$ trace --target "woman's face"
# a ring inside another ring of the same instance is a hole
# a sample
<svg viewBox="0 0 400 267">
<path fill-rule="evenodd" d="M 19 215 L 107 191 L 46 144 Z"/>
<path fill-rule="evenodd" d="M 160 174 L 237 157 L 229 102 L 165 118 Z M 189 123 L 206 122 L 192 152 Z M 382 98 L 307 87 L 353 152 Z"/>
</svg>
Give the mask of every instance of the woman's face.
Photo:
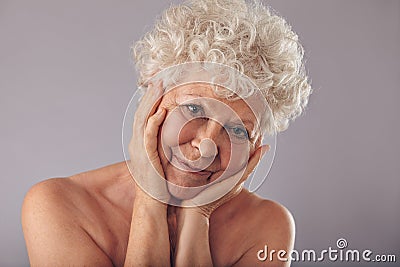
<svg viewBox="0 0 400 267">
<path fill-rule="evenodd" d="M 167 92 L 163 97 L 159 106 L 167 110 L 167 115 L 159 135 L 158 149 L 165 176 L 168 181 L 180 187 L 196 187 L 205 186 L 219 179 L 225 179 L 242 170 L 248 162 L 249 157 L 261 143 L 261 136 L 254 111 L 242 100 L 229 100 L 217 97 L 210 85 L 203 83 L 194 83 L 181 86 Z M 170 193 L 180 199 L 190 198 L 205 188 L 200 188 L 194 195 L 181 188 L 169 186 Z"/>
</svg>

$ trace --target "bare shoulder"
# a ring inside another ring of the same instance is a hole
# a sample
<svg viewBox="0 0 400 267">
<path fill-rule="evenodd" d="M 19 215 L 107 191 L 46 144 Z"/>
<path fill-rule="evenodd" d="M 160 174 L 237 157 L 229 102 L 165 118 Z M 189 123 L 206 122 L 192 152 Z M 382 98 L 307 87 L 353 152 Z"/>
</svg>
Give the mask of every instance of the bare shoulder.
<svg viewBox="0 0 400 267">
<path fill-rule="evenodd" d="M 295 234 L 295 225 L 293 217 L 287 208 L 278 202 L 266 199 L 263 199 L 246 191 L 240 193 L 243 194 L 243 202 L 246 206 L 241 216 L 246 220 L 242 221 L 242 225 L 246 225 L 249 242 L 245 245 L 247 246 L 245 252 L 234 266 L 255 266 L 259 265 L 266 266 L 289 266 L 291 262 L 285 261 L 279 261 L 276 259 L 273 261 L 263 261 L 259 259 L 259 253 L 267 246 L 269 251 L 274 250 L 277 252 L 284 249 L 288 254 L 292 248 L 293 250 Z M 261 256 L 265 256 L 261 252 Z"/>
<path fill-rule="evenodd" d="M 68 205 L 75 200 L 70 195 L 77 196 L 82 195 L 83 188 L 74 182 L 69 178 L 54 178 L 43 181 L 36 184 L 30 188 L 25 197 L 23 207 L 23 214 L 27 211 L 27 207 L 39 206 L 46 209 L 46 210 L 55 206 L 60 208 Z M 69 197 L 68 199 L 72 201 L 66 201 L 67 197 Z"/>
<path fill-rule="evenodd" d="M 219 214 L 217 216 L 222 218 L 218 220 L 233 220 L 240 228 L 244 225 L 249 226 L 242 228 L 249 229 L 258 229 L 253 233 L 255 238 L 266 238 L 270 239 L 277 235 L 281 241 L 284 236 L 286 240 L 292 239 L 295 230 L 293 217 L 288 209 L 281 204 L 275 201 L 267 199 L 264 199 L 243 189 L 242 192 L 235 198 L 225 205 L 221 210 L 217 210 Z"/>
<path fill-rule="evenodd" d="M 95 193 L 102 188 L 102 183 L 107 183 L 106 177 L 113 178 L 111 174 L 116 173 L 115 169 L 107 169 L 101 171 L 95 170 L 83 173 L 66 178 L 55 178 L 46 180 L 35 185 L 26 193 L 22 208 L 22 225 L 31 265 L 42 266 L 54 266 L 62 264 L 98 266 L 112 266 L 112 262 L 104 247 L 94 239 L 91 231 L 102 228 L 99 214 L 104 213 Z M 95 222 L 99 223 L 96 227 L 90 226 Z"/>
<path fill-rule="evenodd" d="M 264 234 L 270 237 L 279 236 L 280 239 L 287 237 L 284 239 L 288 240 L 293 238 L 295 231 L 295 223 L 292 215 L 286 207 L 279 203 L 275 201 L 267 199 L 262 199 L 255 195 L 251 194 L 254 199 L 255 197 L 255 205 L 252 207 L 256 221 L 263 230 Z"/>
<path fill-rule="evenodd" d="M 83 195 L 84 189 L 68 178 L 53 178 L 41 182 L 33 186 L 27 193 L 24 200 L 22 208 L 22 220 L 25 231 L 25 226 L 31 226 L 43 216 L 45 216 L 49 219 L 54 220 L 71 218 L 66 221 L 70 221 L 75 215 L 76 209 L 76 202 L 79 202 Z"/>
</svg>

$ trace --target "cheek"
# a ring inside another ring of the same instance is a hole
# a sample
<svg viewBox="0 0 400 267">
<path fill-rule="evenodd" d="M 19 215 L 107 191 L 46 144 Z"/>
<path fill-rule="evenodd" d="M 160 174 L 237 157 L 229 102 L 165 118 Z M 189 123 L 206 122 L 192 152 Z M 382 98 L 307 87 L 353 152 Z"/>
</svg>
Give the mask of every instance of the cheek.
<svg viewBox="0 0 400 267">
<path fill-rule="evenodd" d="M 176 147 L 182 144 L 189 142 L 194 138 L 193 133 L 194 133 L 193 129 L 197 129 L 198 126 L 192 124 L 192 122 L 188 123 L 186 119 L 180 114 L 175 112 L 169 114 L 161 127 L 161 131 L 159 135 L 158 142 L 158 149 L 161 160 L 164 167 L 168 164 L 168 159 L 171 160 L 172 154 L 171 148 Z"/>
<path fill-rule="evenodd" d="M 249 159 L 250 149 L 249 145 L 247 143 L 243 144 L 237 144 L 233 143 L 228 145 L 225 148 L 220 150 L 221 154 L 220 153 L 221 159 L 221 165 L 222 169 L 225 169 L 227 175 L 231 175 L 239 171 L 244 168 L 247 164 Z"/>
<path fill-rule="evenodd" d="M 162 127 L 161 136 L 163 145 L 167 147 L 172 147 L 187 143 L 194 139 L 196 136 L 196 132 L 205 124 L 200 120 L 193 120 L 189 121 L 180 114 L 178 113 L 172 113 L 165 121 Z"/>
<path fill-rule="evenodd" d="M 186 121 L 178 114 L 177 115 L 175 112 L 168 115 L 162 126 L 161 135 L 161 140 L 163 145 L 167 147 L 170 147 L 177 146 L 179 143 L 178 137 L 180 132 Z"/>
</svg>

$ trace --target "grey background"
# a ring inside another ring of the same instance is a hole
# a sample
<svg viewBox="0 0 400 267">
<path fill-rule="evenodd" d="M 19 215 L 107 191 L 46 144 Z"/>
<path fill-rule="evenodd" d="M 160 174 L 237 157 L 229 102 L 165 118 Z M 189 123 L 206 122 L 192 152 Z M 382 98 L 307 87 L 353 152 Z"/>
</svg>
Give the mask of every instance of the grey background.
<svg viewBox="0 0 400 267">
<path fill-rule="evenodd" d="M 400 128 L 399 124 L 400 74 L 400 1 L 352 1 L 270 0 L 269 4 L 288 20 L 299 34 L 307 52 L 307 65 L 315 90 L 305 113 L 278 137 L 276 158 L 269 177 L 258 192 L 262 196 L 276 200 L 283 204 L 293 213 L 297 227 L 295 248 L 320 250 L 335 246 L 336 240 L 341 237 L 346 238 L 351 249 L 370 249 L 376 253 L 396 254 L 400 261 L 400 189 L 399 174 Z M 123 160 L 121 141 L 121 128 L 124 111 L 135 89 L 135 72 L 129 56 L 129 46 L 151 26 L 158 13 L 170 4 L 163 1 L 52 1 L 48 0 L 26 1 L 8 1 L 0 0 L 0 154 L 1 174 L 0 185 L 1 213 L 0 244 L 0 266 L 28 266 L 28 261 L 20 223 L 20 210 L 24 195 L 33 184 L 51 177 L 63 177 Z M 338 262 L 334 266 L 347 264 Z"/>
</svg>

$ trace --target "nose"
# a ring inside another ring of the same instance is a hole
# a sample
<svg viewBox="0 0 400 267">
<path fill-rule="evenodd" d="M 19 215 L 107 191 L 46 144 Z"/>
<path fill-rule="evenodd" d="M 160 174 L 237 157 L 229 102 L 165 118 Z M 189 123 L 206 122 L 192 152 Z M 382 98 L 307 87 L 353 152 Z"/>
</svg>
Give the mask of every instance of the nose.
<svg viewBox="0 0 400 267">
<path fill-rule="evenodd" d="M 201 140 L 199 147 L 201 157 L 207 157 L 205 158 L 214 157 L 217 153 L 217 148 L 215 142 L 209 138 L 205 138 Z"/>
<path fill-rule="evenodd" d="M 218 148 L 217 141 L 223 127 L 219 122 L 210 119 L 200 127 L 198 129 L 197 133 L 195 137 L 192 141 L 193 146 L 198 148 L 200 153 L 201 157 L 207 158 L 214 157 L 218 154 Z"/>
</svg>

